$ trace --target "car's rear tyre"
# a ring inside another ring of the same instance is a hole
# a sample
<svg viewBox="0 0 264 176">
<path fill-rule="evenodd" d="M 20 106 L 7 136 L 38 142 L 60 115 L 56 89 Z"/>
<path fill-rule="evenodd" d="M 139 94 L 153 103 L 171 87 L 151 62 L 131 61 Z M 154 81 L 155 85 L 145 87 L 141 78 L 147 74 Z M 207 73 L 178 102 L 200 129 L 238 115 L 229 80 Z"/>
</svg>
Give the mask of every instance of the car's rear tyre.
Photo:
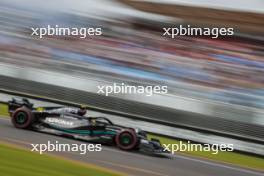
<svg viewBox="0 0 264 176">
<path fill-rule="evenodd" d="M 136 148 L 138 143 L 137 141 L 138 141 L 137 137 L 134 131 L 130 130 L 124 130 L 120 132 L 116 135 L 115 140 L 115 142 L 117 146 L 118 147 L 123 150 L 131 150 Z"/>
<path fill-rule="evenodd" d="M 17 128 L 20 128 L 25 129 L 30 128 L 31 125 L 34 119 L 33 118 L 32 112 L 26 107 L 22 107 L 17 109 L 12 114 L 12 121 L 13 125 Z"/>
</svg>

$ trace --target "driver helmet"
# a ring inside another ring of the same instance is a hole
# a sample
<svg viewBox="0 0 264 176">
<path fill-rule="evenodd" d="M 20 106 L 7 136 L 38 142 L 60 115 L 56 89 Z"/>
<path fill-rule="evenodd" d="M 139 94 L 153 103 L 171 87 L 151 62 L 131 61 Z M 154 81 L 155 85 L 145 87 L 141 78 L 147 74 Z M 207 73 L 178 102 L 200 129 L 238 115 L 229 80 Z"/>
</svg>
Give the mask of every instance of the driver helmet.
<svg viewBox="0 0 264 176">
<path fill-rule="evenodd" d="M 86 114 L 87 110 L 86 111 L 87 106 L 83 105 L 81 105 L 78 111 L 78 115 L 83 116 Z"/>
</svg>

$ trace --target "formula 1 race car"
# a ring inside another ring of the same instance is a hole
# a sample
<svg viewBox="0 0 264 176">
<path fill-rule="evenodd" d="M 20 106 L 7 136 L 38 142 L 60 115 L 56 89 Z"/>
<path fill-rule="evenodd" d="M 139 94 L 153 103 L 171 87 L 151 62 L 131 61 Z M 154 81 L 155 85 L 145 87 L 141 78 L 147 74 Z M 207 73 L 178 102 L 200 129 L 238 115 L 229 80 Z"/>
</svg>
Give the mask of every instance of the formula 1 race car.
<svg viewBox="0 0 264 176">
<path fill-rule="evenodd" d="M 30 103 L 28 99 L 12 99 L 9 103 L 9 111 L 13 125 L 17 128 L 25 129 L 29 129 L 42 132 L 49 133 L 62 136 L 71 137 L 77 139 L 93 142 L 105 144 L 115 145 L 119 148 L 123 150 L 139 150 L 153 154 L 164 154 L 169 152 L 165 151 L 161 144 L 160 144 L 159 140 L 155 139 L 148 140 L 145 132 L 139 129 L 129 128 L 117 125 L 116 125 L 107 118 L 103 117 L 88 117 L 84 116 L 86 113 L 86 108 L 84 107 L 77 108 L 69 107 L 38 107 L 34 108 L 34 104 Z"/>
</svg>

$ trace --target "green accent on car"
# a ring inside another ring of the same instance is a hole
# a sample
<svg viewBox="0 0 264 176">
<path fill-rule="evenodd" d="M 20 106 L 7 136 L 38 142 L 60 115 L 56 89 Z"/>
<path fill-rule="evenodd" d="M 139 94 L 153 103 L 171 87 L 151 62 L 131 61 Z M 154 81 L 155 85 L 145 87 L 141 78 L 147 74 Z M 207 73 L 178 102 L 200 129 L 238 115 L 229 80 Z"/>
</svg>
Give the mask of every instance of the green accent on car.
<svg viewBox="0 0 264 176">
<path fill-rule="evenodd" d="M 90 164 L 85 164 L 80 162 L 67 159 L 55 156 L 47 155 L 46 154 L 42 155 L 34 152 L 30 152 L 29 150 L 22 149 L 12 145 L 0 143 L 0 151 L 1 155 L 0 160 L 0 167 L 1 175 L 6 176 L 121 176 L 126 174 L 107 169 Z"/>
<path fill-rule="evenodd" d="M 92 135 L 90 134 L 99 135 L 116 135 L 116 132 L 106 131 L 95 131 L 83 130 L 79 130 L 69 129 L 61 128 L 56 126 L 50 125 L 51 127 L 55 129 L 63 132 L 76 134 L 87 135 Z"/>
</svg>

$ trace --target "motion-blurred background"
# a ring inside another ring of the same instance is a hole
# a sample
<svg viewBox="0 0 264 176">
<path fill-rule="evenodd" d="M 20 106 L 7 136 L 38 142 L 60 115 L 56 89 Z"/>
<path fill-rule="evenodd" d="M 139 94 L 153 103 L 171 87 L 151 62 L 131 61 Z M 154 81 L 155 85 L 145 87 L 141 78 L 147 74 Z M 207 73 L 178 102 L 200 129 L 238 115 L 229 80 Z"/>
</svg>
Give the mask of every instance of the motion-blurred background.
<svg viewBox="0 0 264 176">
<path fill-rule="evenodd" d="M 32 81 L 89 92 L 95 93 L 97 85 L 115 82 L 140 85 L 168 85 L 168 95 L 157 95 L 150 98 L 128 95 L 113 95 L 121 100 L 136 102 L 142 110 L 128 104 L 125 108 L 123 103 L 115 103 L 113 99 L 107 107 L 117 110 L 153 117 L 157 116 L 160 120 L 188 126 L 197 127 L 197 122 L 202 122 L 195 116 L 185 117 L 186 114 L 163 114 L 169 110 L 159 111 L 158 115 L 156 109 L 147 105 L 162 107 L 187 112 L 191 112 L 214 117 L 218 123 L 208 122 L 209 117 L 204 118 L 207 123 L 200 124 L 202 129 L 208 129 L 231 133 L 235 133 L 232 121 L 255 125 L 257 129 L 241 125 L 236 133 L 240 135 L 241 129 L 250 128 L 242 134 L 254 139 L 263 140 L 263 135 L 257 130 L 263 130 L 264 118 L 263 114 L 264 100 L 264 30 L 264 2 L 260 0 L 242 1 L 235 0 L 229 1 L 210 1 L 204 0 L 196 1 L 166 0 L 162 1 L 148 0 L 143 1 L 125 0 L 114 1 L 106 0 L 88 1 L 74 0 L 56 0 L 52 1 L 30 0 L 1 0 L 0 17 L 0 47 L 1 75 L 7 78 Z M 93 36 L 82 39 L 75 37 L 45 37 L 40 39 L 31 35 L 31 27 L 44 27 L 48 24 L 75 27 L 103 27 L 103 36 Z M 181 24 L 202 27 L 229 27 L 234 28 L 235 36 L 228 36 L 215 39 L 204 37 L 180 36 L 173 39 L 162 36 L 164 27 L 173 27 Z M 1 83 L 2 88 L 14 88 L 30 92 L 43 93 L 40 88 L 31 83 L 30 88 L 35 90 L 28 90 L 28 87 L 10 79 L 3 79 Z M 107 102 L 103 100 L 100 102 L 92 101 L 97 107 Z M 62 91 L 60 97 L 69 98 L 68 92 Z M 50 86 L 45 90 L 47 94 L 53 90 Z M 227 120 L 224 124 L 218 118 Z M 98 96 L 93 99 L 99 101 Z M 53 97 L 57 95 L 50 93 Z M 84 97 L 79 97 L 79 101 Z"/>
</svg>

